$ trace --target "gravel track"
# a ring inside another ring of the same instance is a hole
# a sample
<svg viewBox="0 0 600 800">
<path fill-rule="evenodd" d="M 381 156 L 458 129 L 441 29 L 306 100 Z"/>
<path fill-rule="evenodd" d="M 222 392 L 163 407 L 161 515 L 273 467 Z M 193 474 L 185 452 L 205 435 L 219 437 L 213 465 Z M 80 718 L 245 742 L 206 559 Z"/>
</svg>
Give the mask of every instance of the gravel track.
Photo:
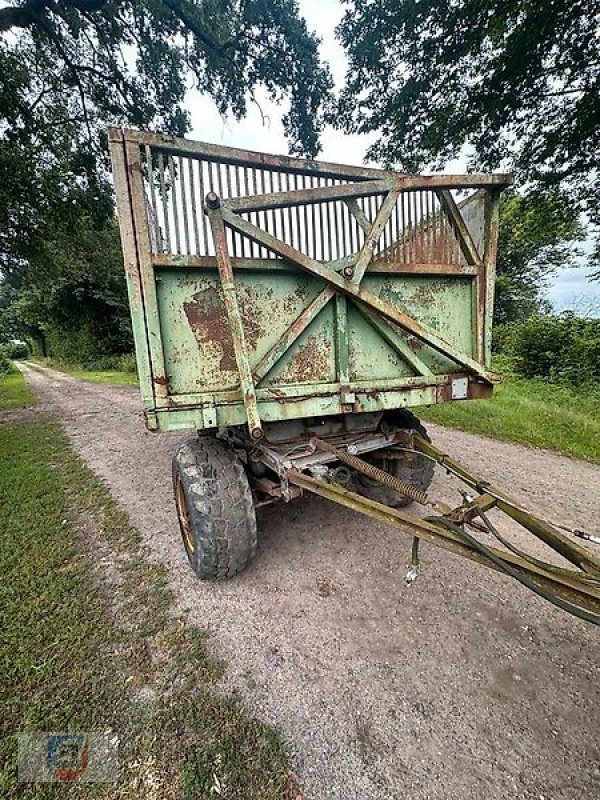
<svg viewBox="0 0 600 800">
<path fill-rule="evenodd" d="M 189 570 L 179 536 L 170 481 L 170 460 L 175 449 L 188 435 L 152 435 L 143 428 L 137 389 L 86 383 L 48 369 L 22 369 L 43 406 L 62 422 L 76 450 L 105 483 L 152 549 L 153 557 L 167 566 L 179 613 L 212 632 L 214 652 L 229 663 L 229 683 L 241 690 L 250 711 L 283 729 L 303 791 L 310 800 L 381 800 L 385 798 L 485 800 L 598 800 L 600 796 L 600 631 L 557 610 L 502 576 L 432 547 L 422 547 L 422 576 L 410 590 L 402 582 L 411 542 L 395 530 L 314 497 L 263 511 L 259 517 L 259 553 L 248 571 L 221 585 L 200 583 Z M 429 425 L 433 441 L 509 491 L 539 513 L 567 525 L 598 529 L 600 467 L 554 454 Z M 430 494 L 457 501 L 456 483 L 437 475 Z"/>
</svg>

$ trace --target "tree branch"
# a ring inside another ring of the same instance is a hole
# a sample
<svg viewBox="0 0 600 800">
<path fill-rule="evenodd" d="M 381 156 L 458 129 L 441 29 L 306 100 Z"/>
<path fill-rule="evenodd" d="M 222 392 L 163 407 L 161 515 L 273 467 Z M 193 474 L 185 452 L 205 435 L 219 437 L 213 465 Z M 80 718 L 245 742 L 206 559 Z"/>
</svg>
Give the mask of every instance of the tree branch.
<svg viewBox="0 0 600 800">
<path fill-rule="evenodd" d="M 24 28 L 32 26 L 38 23 L 46 7 L 46 0 L 30 0 L 24 6 L 8 6 L 0 9 L 0 32 L 4 32 L 16 27 Z"/>
<path fill-rule="evenodd" d="M 192 33 L 204 44 L 219 55 L 224 55 L 225 51 L 231 46 L 231 42 L 221 43 L 214 39 L 199 23 L 193 12 L 193 7 L 189 6 L 185 0 L 163 0 L 163 2 L 183 24 Z"/>
<path fill-rule="evenodd" d="M 32 27 L 39 24 L 49 4 L 47 0 L 29 0 L 24 5 L 0 7 L 0 32 L 5 32 L 15 27 L 22 28 Z M 63 5 L 81 11 L 95 12 L 104 6 L 109 0 L 63 0 Z"/>
</svg>

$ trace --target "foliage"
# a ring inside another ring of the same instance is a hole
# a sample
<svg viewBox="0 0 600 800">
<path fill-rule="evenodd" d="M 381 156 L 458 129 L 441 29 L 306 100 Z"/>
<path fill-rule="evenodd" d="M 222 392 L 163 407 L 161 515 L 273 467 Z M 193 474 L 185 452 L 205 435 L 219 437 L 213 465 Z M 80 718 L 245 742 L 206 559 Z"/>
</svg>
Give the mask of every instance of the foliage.
<svg viewBox="0 0 600 800">
<path fill-rule="evenodd" d="M 556 382 L 561 382 L 576 386 L 588 385 L 597 387 L 600 383 L 600 319 L 583 319 L 569 312 L 558 315 L 537 315 L 519 324 L 507 326 L 502 334 L 503 351 L 511 357 L 514 368 L 519 375 L 528 378 L 540 378 Z"/>
<path fill-rule="evenodd" d="M 0 339 L 28 335 L 41 355 L 51 352 L 60 359 L 86 361 L 130 351 L 132 346 L 118 239 L 113 222 L 113 200 L 108 174 L 105 128 L 109 124 L 133 125 L 183 135 L 190 124 L 182 103 L 190 84 L 212 97 L 220 110 L 241 118 L 260 87 L 273 99 L 290 101 L 284 124 L 292 152 L 316 156 L 331 79 L 318 54 L 318 39 L 308 32 L 295 0 L 203 0 L 64 0 L 19 0 L 0 9 L 0 126 L 0 274 L 8 279 L 0 289 Z"/>
<path fill-rule="evenodd" d="M 12 363 L 7 356 L 4 356 L 0 351 L 0 375 L 4 376 L 13 373 L 15 369 Z"/>
<path fill-rule="evenodd" d="M 256 88 L 262 85 L 273 99 L 289 98 L 290 108 L 283 121 L 292 151 L 314 156 L 318 151 L 318 133 L 322 125 L 323 104 L 330 92 L 331 80 L 318 55 L 318 39 L 308 31 L 295 0 L 206 0 L 200 3 L 189 0 L 66 0 L 58 5 L 48 0 L 20 0 L 16 5 L 0 8 L 0 31 L 20 31 L 17 43 L 5 46 L 4 58 L 14 63 L 9 87 L 11 116 L 25 132 L 41 122 L 46 112 L 55 112 L 55 100 L 59 98 L 59 113 L 83 126 L 83 137 L 94 138 L 94 124 L 111 120 L 141 127 L 152 125 L 182 135 L 189 121 L 181 105 L 191 77 L 199 90 L 213 97 L 221 113 L 229 111 L 241 119 Z"/>
<path fill-rule="evenodd" d="M 537 312 L 549 310 L 542 294 L 545 280 L 558 268 L 574 265 L 578 253 L 572 244 L 584 235 L 575 210 L 564 194 L 555 190 L 548 192 L 534 192 L 526 196 L 513 192 L 504 193 L 501 205 L 494 316 L 496 324 L 504 324 L 526 318 Z"/>
<path fill-rule="evenodd" d="M 72 211 L 67 205 L 61 214 L 58 210 L 47 223 L 47 239 L 38 242 L 25 268 L 10 275 L 0 288 L 12 294 L 11 313 L 20 323 L 19 335 L 37 341 L 42 355 L 49 353 L 66 361 L 94 360 L 109 353 L 128 353 L 132 347 L 130 320 L 117 230 L 114 221 L 110 219 L 98 226 L 92 217 L 78 209 Z M 75 221 L 77 225 L 77 236 L 72 235 Z"/>
<path fill-rule="evenodd" d="M 29 348 L 24 342 L 10 342 L 9 343 L 0 345 L 0 355 L 12 360 L 24 359 L 28 357 L 29 353 Z"/>
<path fill-rule="evenodd" d="M 345 87 L 339 101 L 339 121 L 348 131 L 379 134 L 368 155 L 373 158 L 415 172 L 428 165 L 442 166 L 467 144 L 476 168 L 510 167 L 523 180 L 545 188 L 559 186 L 597 225 L 600 221 L 600 188 L 596 162 L 600 143 L 600 60 L 598 56 L 599 19 L 596 4 L 583 0 L 549 0 L 524 3 L 517 0 L 458 0 L 449 4 L 438 0 L 346 0 L 348 8 L 336 32 L 349 58 Z"/>
<path fill-rule="evenodd" d="M 503 382 L 496 387 L 491 399 L 443 403 L 429 408 L 418 409 L 418 415 L 426 420 L 456 429 L 469 431 L 497 439 L 546 448 L 600 464 L 600 419 L 598 412 L 600 393 L 592 388 L 555 384 L 539 378 L 529 379 L 520 378 L 508 370 L 500 367 L 503 377 Z"/>
</svg>

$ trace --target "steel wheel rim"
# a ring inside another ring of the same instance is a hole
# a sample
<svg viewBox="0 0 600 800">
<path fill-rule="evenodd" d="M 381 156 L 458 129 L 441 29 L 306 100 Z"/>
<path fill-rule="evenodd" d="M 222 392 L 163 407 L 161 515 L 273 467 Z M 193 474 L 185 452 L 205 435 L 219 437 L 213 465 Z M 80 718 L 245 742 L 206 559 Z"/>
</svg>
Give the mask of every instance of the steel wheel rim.
<svg viewBox="0 0 600 800">
<path fill-rule="evenodd" d="M 188 509 L 183 485 L 181 477 L 177 474 L 175 484 L 175 495 L 176 505 L 182 536 L 186 549 L 191 553 L 195 551 L 191 520 Z"/>
</svg>

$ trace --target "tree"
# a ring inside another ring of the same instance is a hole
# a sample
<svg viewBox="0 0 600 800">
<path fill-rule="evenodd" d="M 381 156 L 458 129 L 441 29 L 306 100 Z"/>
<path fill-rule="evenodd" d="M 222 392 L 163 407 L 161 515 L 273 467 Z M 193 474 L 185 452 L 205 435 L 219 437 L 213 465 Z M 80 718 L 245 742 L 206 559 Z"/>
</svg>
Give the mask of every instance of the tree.
<svg viewBox="0 0 600 800">
<path fill-rule="evenodd" d="M 539 193 L 523 196 L 513 191 L 505 194 L 501 204 L 494 319 L 498 325 L 523 320 L 537 313 L 548 310 L 548 305 L 543 296 L 544 283 L 557 269 L 574 265 L 579 254 L 573 243 L 583 238 L 583 229 L 568 198 L 556 191 Z"/>
<path fill-rule="evenodd" d="M 183 135 L 190 124 L 182 102 L 191 82 L 214 99 L 220 111 L 243 117 L 259 86 L 273 99 L 290 101 L 283 121 L 291 152 L 312 156 L 317 155 L 325 105 L 331 92 L 331 77 L 318 56 L 318 39 L 308 32 L 295 0 L 65 0 L 20 0 L 15 4 L 0 8 L 0 151 L 0 274 L 6 277 L 4 295 L 12 298 L 4 317 L 19 320 L 22 330 L 72 359 L 87 359 L 103 352 L 118 352 L 131 345 L 120 252 L 113 219 L 113 200 L 108 170 L 105 127 L 109 124 L 125 124 Z"/>
<path fill-rule="evenodd" d="M 94 140 L 94 123 L 123 122 L 141 127 L 152 126 L 183 135 L 189 121 L 181 105 L 191 76 L 199 89 L 214 98 L 221 113 L 231 111 L 238 119 L 245 114 L 248 100 L 262 84 L 274 99 L 290 98 L 290 109 L 282 118 L 292 151 L 313 156 L 319 151 L 318 135 L 323 123 L 323 106 L 331 87 L 331 79 L 318 54 L 318 39 L 308 32 L 295 0 L 62 0 L 22 0 L 19 4 L 0 8 L 0 32 L 20 32 L 15 43 L 3 42 L 3 75 L 7 75 L 9 107 L 1 110 L 27 132 L 37 123 L 47 129 L 46 113 L 52 110 L 57 98 L 70 119 L 76 119 L 90 143 Z"/>
<path fill-rule="evenodd" d="M 471 166 L 486 169 L 504 166 L 515 171 L 521 182 L 541 188 L 557 187 L 598 226 L 600 222 L 600 187 L 597 164 L 600 141 L 600 3 L 596 0 L 455 0 L 446 3 L 439 0 L 346 0 L 348 7 L 337 32 L 349 58 L 345 87 L 339 101 L 338 122 L 349 131 L 376 132 L 380 135 L 369 151 L 370 157 L 412 171 L 441 166 L 467 145 L 472 154 Z"/>
</svg>

